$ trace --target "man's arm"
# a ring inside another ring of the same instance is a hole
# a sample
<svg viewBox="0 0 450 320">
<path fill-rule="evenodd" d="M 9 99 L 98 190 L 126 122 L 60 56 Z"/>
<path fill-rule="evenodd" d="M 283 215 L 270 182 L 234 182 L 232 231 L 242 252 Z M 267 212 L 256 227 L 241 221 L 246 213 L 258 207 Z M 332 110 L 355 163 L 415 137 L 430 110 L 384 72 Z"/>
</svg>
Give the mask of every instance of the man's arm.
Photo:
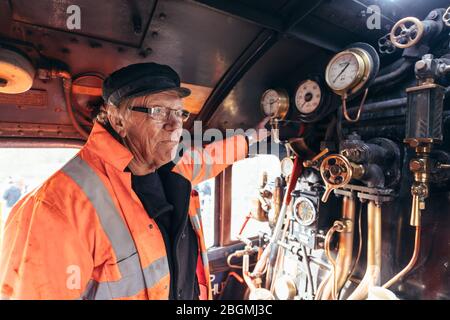
<svg viewBox="0 0 450 320">
<path fill-rule="evenodd" d="M 214 142 L 203 148 L 197 148 L 193 147 L 185 151 L 183 156 L 174 168 L 173 171 L 182 175 L 194 185 L 216 176 L 231 164 L 246 157 L 248 152 L 248 148 L 245 136 L 241 135 L 238 135 L 219 141 Z"/>
<path fill-rule="evenodd" d="M 66 216 L 50 204 L 34 198 L 30 198 L 12 211 L 5 230 L 2 248 L 0 254 L 0 297 L 4 299 L 76 299 L 81 296 L 91 276 L 93 268 L 93 260 L 82 240 Z"/>
<path fill-rule="evenodd" d="M 255 130 L 249 135 L 238 135 L 219 141 L 214 142 L 203 148 L 191 148 L 185 151 L 182 157 L 173 170 L 173 171 L 182 175 L 194 185 L 214 177 L 224 170 L 230 165 L 237 161 L 241 160 L 247 157 L 248 153 L 249 145 L 263 140 L 269 135 L 267 131 L 264 127 L 270 119 L 269 117 L 263 119 L 255 128 Z"/>
</svg>

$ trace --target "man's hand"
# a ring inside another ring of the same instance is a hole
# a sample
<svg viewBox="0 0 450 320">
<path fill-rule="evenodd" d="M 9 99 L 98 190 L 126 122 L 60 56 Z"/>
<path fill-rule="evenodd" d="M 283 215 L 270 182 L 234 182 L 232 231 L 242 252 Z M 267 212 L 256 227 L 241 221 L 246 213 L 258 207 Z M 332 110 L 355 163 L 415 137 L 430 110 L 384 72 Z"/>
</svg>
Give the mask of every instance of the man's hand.
<svg viewBox="0 0 450 320">
<path fill-rule="evenodd" d="M 250 131 L 247 135 L 247 137 L 249 141 L 249 145 L 259 142 L 260 142 L 270 136 L 270 131 L 265 128 L 265 126 L 269 121 L 272 118 L 269 116 L 267 117 L 266 117 L 257 124 L 253 130 L 248 130 Z"/>
</svg>

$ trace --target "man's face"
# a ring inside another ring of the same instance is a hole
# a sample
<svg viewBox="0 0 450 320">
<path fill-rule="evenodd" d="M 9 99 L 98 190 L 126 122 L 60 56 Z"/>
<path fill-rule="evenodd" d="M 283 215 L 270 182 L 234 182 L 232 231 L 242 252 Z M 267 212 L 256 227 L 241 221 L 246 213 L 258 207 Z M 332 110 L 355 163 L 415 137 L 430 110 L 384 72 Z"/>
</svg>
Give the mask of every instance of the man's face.
<svg viewBox="0 0 450 320">
<path fill-rule="evenodd" d="M 174 159 L 182 132 L 182 119 L 171 112 L 167 120 L 156 120 L 149 114 L 137 111 L 128 111 L 130 114 L 126 117 L 124 141 L 129 150 L 133 153 L 135 162 L 140 165 L 148 165 L 152 167 L 158 168 Z M 142 107 L 149 108 L 157 106 L 173 110 L 179 110 L 183 108 L 182 101 L 176 92 L 168 91 L 149 95 L 145 97 L 139 97 L 132 100 L 130 107 Z"/>
</svg>

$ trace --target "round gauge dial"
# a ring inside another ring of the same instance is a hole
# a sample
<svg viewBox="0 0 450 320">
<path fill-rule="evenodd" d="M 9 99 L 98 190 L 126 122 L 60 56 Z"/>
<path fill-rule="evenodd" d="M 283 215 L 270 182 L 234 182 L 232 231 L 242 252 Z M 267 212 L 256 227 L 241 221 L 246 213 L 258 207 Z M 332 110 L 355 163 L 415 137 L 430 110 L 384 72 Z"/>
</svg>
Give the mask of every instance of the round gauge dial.
<svg viewBox="0 0 450 320">
<path fill-rule="evenodd" d="M 294 165 L 293 161 L 291 158 L 287 157 L 281 161 L 281 173 L 286 177 L 290 175 L 291 175 Z"/>
<path fill-rule="evenodd" d="M 302 225 L 304 226 L 308 226 L 312 224 L 316 219 L 316 213 L 317 215 L 316 209 L 313 204 L 311 200 L 308 199 L 303 197 L 299 197 L 295 202 L 294 207 L 296 220 Z"/>
<path fill-rule="evenodd" d="M 330 61 L 326 69 L 325 75 L 326 81 L 330 88 L 336 93 L 342 95 L 346 93 L 353 93 L 362 88 L 367 81 L 370 73 L 373 68 L 372 61 L 369 55 L 366 51 L 359 48 L 351 48 L 335 55 Z"/>
<path fill-rule="evenodd" d="M 322 97 L 322 92 L 319 84 L 315 81 L 309 79 L 300 83 L 297 89 L 295 97 L 295 104 L 299 112 L 303 114 L 309 114 L 317 110 L 321 103 Z"/>
<path fill-rule="evenodd" d="M 349 87 L 354 83 L 357 78 L 360 66 L 356 55 L 352 52 L 348 52 L 338 56 L 330 65 L 327 76 L 327 81 L 330 86 L 333 90 L 343 90 Z"/>
<path fill-rule="evenodd" d="M 287 92 L 283 90 L 279 89 L 267 89 L 263 94 L 261 98 L 261 107 L 263 112 L 266 116 L 270 116 L 273 118 L 278 118 L 283 119 L 287 114 L 289 107 L 289 98 Z"/>
</svg>

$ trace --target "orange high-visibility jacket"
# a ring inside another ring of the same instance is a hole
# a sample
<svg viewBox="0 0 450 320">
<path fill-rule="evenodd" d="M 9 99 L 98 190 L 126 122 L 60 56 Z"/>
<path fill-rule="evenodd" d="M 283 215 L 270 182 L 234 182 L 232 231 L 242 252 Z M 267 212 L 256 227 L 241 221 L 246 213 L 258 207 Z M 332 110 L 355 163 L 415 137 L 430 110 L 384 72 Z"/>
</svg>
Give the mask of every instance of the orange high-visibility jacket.
<svg viewBox="0 0 450 320">
<path fill-rule="evenodd" d="M 116 140 L 99 124 L 95 124 L 87 142 L 77 155 L 39 187 L 19 201 L 11 212 L 5 227 L 0 262 L 0 297 L 6 299 L 168 299 L 170 279 L 167 257 L 162 235 L 154 220 L 150 218 L 131 186 L 131 173 L 124 170 L 132 159 L 132 154 Z M 245 136 L 237 135 L 208 145 L 204 148 L 188 150 L 170 172 L 181 175 L 194 185 L 217 175 L 233 162 L 246 157 L 248 150 Z M 198 194 L 193 190 L 190 197 L 189 214 L 191 223 L 198 236 L 200 250 L 197 268 L 201 299 L 211 298 L 209 271 L 199 209 Z"/>
</svg>

